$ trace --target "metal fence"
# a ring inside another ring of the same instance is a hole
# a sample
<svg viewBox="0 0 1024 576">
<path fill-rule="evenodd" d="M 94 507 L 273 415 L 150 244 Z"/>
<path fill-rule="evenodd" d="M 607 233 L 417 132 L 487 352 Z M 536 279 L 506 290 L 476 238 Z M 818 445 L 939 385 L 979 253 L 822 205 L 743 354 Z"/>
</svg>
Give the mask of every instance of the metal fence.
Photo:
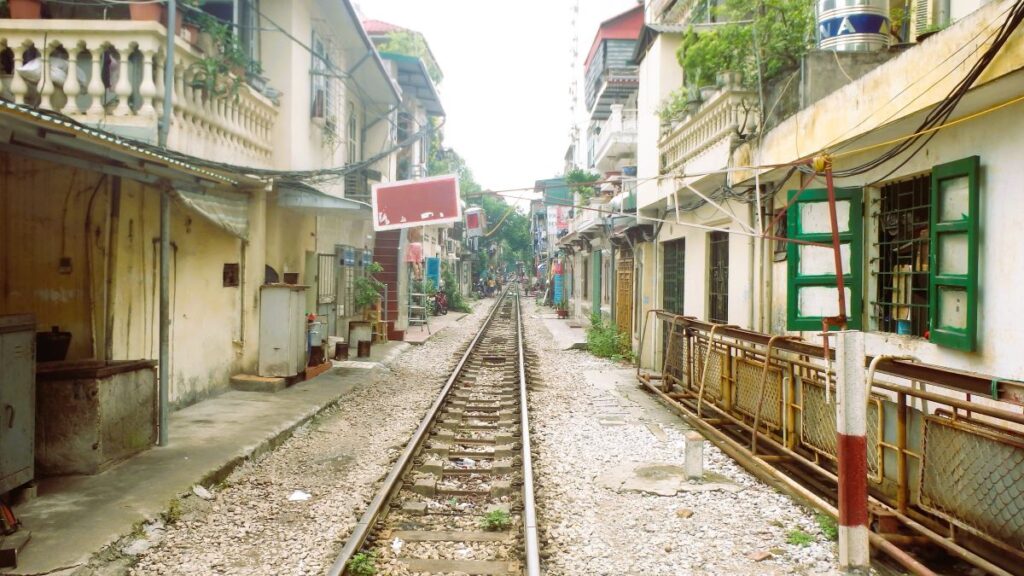
<svg viewBox="0 0 1024 576">
<path fill-rule="evenodd" d="M 882 362 L 869 385 L 867 436 L 869 485 L 876 517 L 887 515 L 900 519 L 901 529 L 927 536 L 959 556 L 982 566 L 991 561 L 1016 573 L 1024 564 L 1024 421 L 1020 405 L 990 397 L 981 399 L 959 386 L 964 374 L 906 360 Z M 751 455 L 766 461 L 787 463 L 794 469 L 809 470 L 810 485 L 834 487 L 836 468 L 836 399 L 831 352 L 827 359 L 821 344 L 752 332 L 654 311 L 645 322 L 643 338 L 659 337 L 659 372 L 638 372 L 640 379 L 676 402 L 689 415 L 710 423 L 724 435 L 749 444 Z"/>
</svg>

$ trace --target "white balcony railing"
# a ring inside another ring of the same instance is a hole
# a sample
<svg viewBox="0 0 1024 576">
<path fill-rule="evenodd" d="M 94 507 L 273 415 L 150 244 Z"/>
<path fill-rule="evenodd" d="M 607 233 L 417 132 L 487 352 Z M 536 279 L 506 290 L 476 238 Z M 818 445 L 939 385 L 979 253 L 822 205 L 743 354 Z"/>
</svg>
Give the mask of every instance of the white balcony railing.
<svg viewBox="0 0 1024 576">
<path fill-rule="evenodd" d="M 163 67 L 166 30 L 160 23 L 145 21 L 90 20 L 24 20 L 2 19 L 0 23 L 0 52 L 7 52 L 7 61 L 13 55 L 13 69 L 0 64 L 0 95 L 15 102 L 62 113 L 79 121 L 141 139 L 152 139 L 164 104 Z M 202 54 L 178 37 L 175 58 L 172 128 L 168 136 L 168 146 L 181 153 L 254 167 L 271 165 L 273 127 L 278 112 L 274 103 L 244 83 L 226 93 L 212 94 L 202 87 L 197 76 Z M 234 83 L 234 76 L 225 75 L 223 83 Z"/>
<path fill-rule="evenodd" d="M 629 159 L 626 164 L 635 164 L 635 160 L 637 141 L 637 110 L 625 110 L 622 105 L 615 104 L 611 106 L 611 114 L 603 126 L 594 150 L 592 165 L 602 171 L 611 171 L 620 166 L 615 165 L 619 159 Z"/>
<path fill-rule="evenodd" d="M 659 145 L 663 173 L 673 172 L 682 168 L 691 160 L 710 148 L 726 140 L 739 136 L 740 132 L 747 134 L 757 129 L 758 118 L 757 95 L 753 92 L 728 88 L 723 88 L 712 95 L 692 114 L 684 119 L 662 138 Z"/>
</svg>

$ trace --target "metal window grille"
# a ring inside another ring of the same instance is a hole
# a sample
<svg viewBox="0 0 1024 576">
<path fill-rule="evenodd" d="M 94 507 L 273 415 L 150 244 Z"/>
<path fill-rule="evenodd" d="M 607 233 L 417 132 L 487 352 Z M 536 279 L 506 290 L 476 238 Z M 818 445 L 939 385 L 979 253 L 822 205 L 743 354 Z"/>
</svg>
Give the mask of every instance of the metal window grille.
<svg viewBox="0 0 1024 576">
<path fill-rule="evenodd" d="M 340 269 L 340 278 L 338 310 L 337 314 L 340 318 L 355 315 L 354 290 L 354 280 L 356 272 L 355 266 L 342 266 Z"/>
<path fill-rule="evenodd" d="M 336 280 L 334 270 L 335 262 L 335 258 L 334 254 L 318 254 L 318 272 L 317 276 L 318 296 L 318 303 L 324 304 L 335 302 L 336 296 Z"/>
<path fill-rule="evenodd" d="M 878 232 L 877 240 L 878 262 L 876 299 L 872 308 L 879 331 L 924 336 L 928 329 L 929 307 L 929 250 L 930 176 L 926 175 L 883 186 L 876 216 Z"/>
<path fill-rule="evenodd" d="M 728 323 L 728 287 L 729 265 L 729 233 L 720 231 L 710 232 L 710 248 L 709 275 L 710 279 L 709 300 L 709 321 L 716 323 Z"/>
</svg>

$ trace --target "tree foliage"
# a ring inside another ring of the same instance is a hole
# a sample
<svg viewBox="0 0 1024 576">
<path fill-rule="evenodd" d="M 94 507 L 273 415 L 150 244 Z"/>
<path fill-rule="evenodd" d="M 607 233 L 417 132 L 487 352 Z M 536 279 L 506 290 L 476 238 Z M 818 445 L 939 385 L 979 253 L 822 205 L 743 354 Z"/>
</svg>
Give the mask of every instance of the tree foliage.
<svg viewBox="0 0 1024 576">
<path fill-rule="evenodd" d="M 755 86 L 758 79 L 758 56 L 755 51 L 759 51 L 761 81 L 766 83 L 798 65 L 801 58 L 813 44 L 814 10 L 812 0 L 727 0 L 714 10 L 717 21 L 726 23 L 698 33 L 691 28 L 677 52 L 677 58 L 684 71 L 687 84 L 701 86 L 713 84 L 718 73 L 725 71 L 742 72 L 746 86 Z"/>
<path fill-rule="evenodd" d="M 436 86 L 443 80 L 443 75 L 428 46 L 422 34 L 418 32 L 406 30 L 398 30 L 388 34 L 387 41 L 377 48 L 382 52 L 388 52 L 420 58 L 426 66 L 428 74 Z"/>
<path fill-rule="evenodd" d="M 567 184 L 573 192 L 578 193 L 584 202 L 596 194 L 596 187 L 592 184 L 602 179 L 601 174 L 594 172 L 589 172 L 580 168 L 573 168 L 565 174 L 564 178 Z"/>
<path fill-rule="evenodd" d="M 500 226 L 495 232 L 480 241 L 480 249 L 470 256 L 474 260 L 474 270 L 480 270 L 504 263 L 513 264 L 519 261 L 532 262 L 532 241 L 529 218 L 500 197 L 485 192 L 483 188 L 476 180 L 466 161 L 453 148 L 444 148 L 441 130 L 435 130 L 431 148 L 431 155 L 428 159 L 428 174 L 432 176 L 438 175 L 453 174 L 458 176 L 460 191 L 467 204 L 483 207 L 486 215 L 486 221 L 489 227 Z M 501 254 L 500 262 L 491 256 L 493 246 L 495 255 Z"/>
</svg>

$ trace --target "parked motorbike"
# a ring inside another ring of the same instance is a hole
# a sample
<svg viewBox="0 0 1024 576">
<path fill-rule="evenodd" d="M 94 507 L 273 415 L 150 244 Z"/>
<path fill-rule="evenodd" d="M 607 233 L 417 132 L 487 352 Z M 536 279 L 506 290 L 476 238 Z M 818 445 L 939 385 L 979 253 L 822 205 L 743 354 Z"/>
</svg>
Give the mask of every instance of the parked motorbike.
<svg viewBox="0 0 1024 576">
<path fill-rule="evenodd" d="M 448 303 L 446 294 L 439 290 L 434 297 L 434 302 L 433 315 L 446 315 L 448 312 Z"/>
</svg>

